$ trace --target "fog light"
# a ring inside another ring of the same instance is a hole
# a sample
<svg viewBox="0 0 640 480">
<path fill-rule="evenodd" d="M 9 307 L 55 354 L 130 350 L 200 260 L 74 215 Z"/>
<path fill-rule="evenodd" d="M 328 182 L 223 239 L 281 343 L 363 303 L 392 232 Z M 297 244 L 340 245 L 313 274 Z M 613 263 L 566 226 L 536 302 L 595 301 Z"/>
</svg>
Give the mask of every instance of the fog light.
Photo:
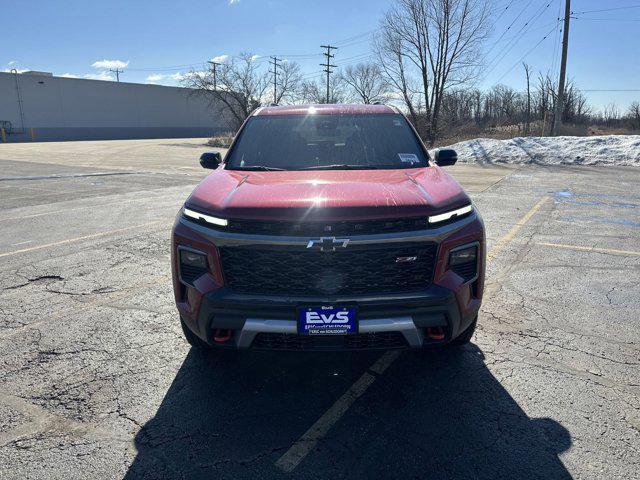
<svg viewBox="0 0 640 480">
<path fill-rule="evenodd" d="M 477 257 L 479 245 L 475 243 L 470 245 L 464 245 L 451 250 L 449 254 L 449 268 L 463 279 L 465 283 L 474 280 L 477 276 Z"/>
<path fill-rule="evenodd" d="M 457 249 L 458 250 L 451 251 L 449 259 L 449 265 L 453 266 L 470 263 L 475 263 L 477 256 L 477 246 L 474 245 L 469 247 Z"/>
<path fill-rule="evenodd" d="M 201 269 L 206 269 L 207 264 L 205 255 L 188 250 L 180 249 L 180 260 L 181 264 Z"/>
<path fill-rule="evenodd" d="M 194 282 L 208 271 L 207 264 L 206 255 L 203 253 L 191 250 L 181 246 L 179 246 L 179 267 L 180 279 L 185 285 L 194 286 Z"/>
</svg>

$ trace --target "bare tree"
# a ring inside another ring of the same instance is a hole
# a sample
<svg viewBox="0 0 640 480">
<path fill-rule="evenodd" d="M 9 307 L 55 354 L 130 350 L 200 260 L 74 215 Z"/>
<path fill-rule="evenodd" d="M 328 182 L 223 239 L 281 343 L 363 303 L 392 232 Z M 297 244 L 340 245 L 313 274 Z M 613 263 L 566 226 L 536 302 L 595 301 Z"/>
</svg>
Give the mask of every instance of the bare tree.
<svg viewBox="0 0 640 480">
<path fill-rule="evenodd" d="M 381 23 L 382 33 L 399 43 L 399 49 L 413 71 L 418 74 L 421 86 L 420 90 L 427 118 L 426 135 L 432 145 L 435 141 L 438 133 L 438 122 L 444 93 L 446 89 L 468 82 L 478 72 L 481 45 L 487 36 L 490 17 L 491 0 L 396 0 L 394 6 L 384 17 Z"/>
<path fill-rule="evenodd" d="M 366 104 L 370 104 L 378 102 L 382 103 L 388 100 L 388 86 L 379 66 L 373 63 L 360 63 L 354 66 L 348 66 L 342 74 L 342 79 L 348 88 L 350 99 L 361 102 Z"/>
<path fill-rule="evenodd" d="M 628 116 L 630 119 L 632 124 L 632 128 L 636 129 L 640 129 L 640 102 L 634 101 L 629 107 L 628 112 Z"/>
<path fill-rule="evenodd" d="M 415 105 L 421 103 L 416 101 L 416 89 L 412 87 L 408 72 L 407 59 L 406 53 L 403 48 L 403 39 L 395 30 L 389 29 L 382 29 L 381 33 L 374 39 L 374 49 L 377 55 L 381 70 L 387 80 L 388 85 L 390 89 L 395 91 L 404 104 L 414 125 L 418 127 L 418 118 L 419 108 Z"/>
<path fill-rule="evenodd" d="M 294 103 L 297 99 L 302 80 L 302 76 L 300 72 L 300 66 L 295 62 L 285 61 L 278 67 L 277 90 L 276 104 L 287 103 Z"/>
<path fill-rule="evenodd" d="M 320 79 L 308 80 L 301 83 L 299 94 L 299 98 L 305 103 L 319 104 L 326 103 L 326 83 Z M 330 76 L 330 87 L 331 97 L 328 103 L 344 103 L 346 100 L 344 84 L 341 73 L 340 72 L 336 72 Z"/>
<path fill-rule="evenodd" d="M 620 117 L 620 113 L 618 108 L 615 103 L 610 103 L 604 108 L 603 115 L 604 120 L 607 127 L 612 127 Z"/>
<path fill-rule="evenodd" d="M 545 135 L 545 131 L 552 131 L 553 127 L 553 120 L 551 115 L 555 110 L 555 104 L 556 96 L 555 83 L 552 77 L 549 73 L 545 74 L 539 72 L 535 94 L 537 106 L 536 104 L 537 115 L 542 121 L 541 137 Z M 547 129 L 548 124 L 551 128 Z"/>
<path fill-rule="evenodd" d="M 228 115 L 235 128 L 239 128 L 251 112 L 263 104 L 265 92 L 269 84 L 268 74 L 256 61 L 257 57 L 249 53 L 242 53 L 229 61 L 222 63 L 218 66 L 216 80 L 214 89 L 214 79 L 212 70 L 203 72 L 193 71 L 186 75 L 183 82 L 187 87 L 195 89 L 201 94 L 208 96 L 212 101 L 220 105 L 223 113 Z"/>
</svg>

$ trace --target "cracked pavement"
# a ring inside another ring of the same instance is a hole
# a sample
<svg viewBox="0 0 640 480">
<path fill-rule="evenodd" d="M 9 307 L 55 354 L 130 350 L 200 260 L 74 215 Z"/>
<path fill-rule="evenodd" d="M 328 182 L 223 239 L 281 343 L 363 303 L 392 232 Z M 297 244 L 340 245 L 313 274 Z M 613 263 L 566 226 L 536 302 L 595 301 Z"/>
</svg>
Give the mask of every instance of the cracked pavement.
<svg viewBox="0 0 640 480">
<path fill-rule="evenodd" d="M 448 169 L 470 192 L 484 218 L 490 249 L 545 195 L 549 200 L 491 260 L 478 330 L 471 345 L 458 351 L 404 352 L 347 411 L 292 474 L 285 475 L 274 464 L 377 359 L 381 353 L 291 354 L 256 352 L 237 355 L 208 355 L 189 349 L 181 334 L 170 283 L 169 236 L 173 219 L 183 200 L 205 173 L 196 166 L 203 140 L 161 140 L 2 145 L 0 161 L 5 173 L 0 188 L 0 479 L 56 479 L 291 478 L 584 479 L 634 478 L 640 466 L 640 229 L 640 169 L 627 168 L 461 165 Z"/>
</svg>

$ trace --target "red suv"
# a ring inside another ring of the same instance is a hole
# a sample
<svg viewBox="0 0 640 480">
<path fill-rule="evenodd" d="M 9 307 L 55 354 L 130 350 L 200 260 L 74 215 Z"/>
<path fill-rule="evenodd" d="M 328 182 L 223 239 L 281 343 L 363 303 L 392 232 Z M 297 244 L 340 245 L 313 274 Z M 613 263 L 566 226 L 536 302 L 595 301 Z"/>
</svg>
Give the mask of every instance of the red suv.
<svg viewBox="0 0 640 480">
<path fill-rule="evenodd" d="M 453 150 L 439 150 L 433 159 L 406 118 L 394 107 L 382 105 L 318 105 L 260 108 L 243 124 L 223 161 L 218 153 L 204 153 L 200 160 L 203 167 L 216 169 L 196 187 L 177 217 L 172 236 L 172 266 L 175 297 L 185 335 L 190 344 L 204 348 L 307 350 L 343 350 L 421 347 L 468 343 L 475 329 L 483 291 L 485 263 L 484 222 L 459 184 L 439 167 L 454 164 L 458 157 Z"/>
</svg>

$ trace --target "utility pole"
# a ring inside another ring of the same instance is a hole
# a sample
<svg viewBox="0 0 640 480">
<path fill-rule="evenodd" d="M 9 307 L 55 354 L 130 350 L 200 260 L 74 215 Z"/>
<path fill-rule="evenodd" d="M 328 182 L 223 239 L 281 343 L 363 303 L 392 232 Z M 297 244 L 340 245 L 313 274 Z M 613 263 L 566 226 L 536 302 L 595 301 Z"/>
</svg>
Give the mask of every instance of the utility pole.
<svg viewBox="0 0 640 480">
<path fill-rule="evenodd" d="M 213 91 L 217 90 L 217 66 L 221 64 L 220 63 L 213 61 L 206 62 L 212 65 L 213 79 Z"/>
<path fill-rule="evenodd" d="M 321 48 L 326 48 L 327 52 L 322 54 L 326 57 L 326 63 L 320 65 L 326 68 L 324 70 L 326 74 L 326 102 L 328 105 L 330 98 L 330 80 L 329 82 L 330 74 L 334 72 L 330 68 L 337 68 L 337 66 L 331 64 L 331 58 L 335 57 L 335 55 L 331 54 L 331 50 L 335 50 L 339 47 L 328 45 L 321 45 Z"/>
<path fill-rule="evenodd" d="M 282 61 L 282 59 L 279 59 L 275 56 L 271 56 L 269 62 L 273 67 L 273 71 L 268 72 L 273 74 L 273 104 L 277 106 L 277 76 L 278 74 L 276 69 L 280 66 L 278 62 Z"/>
<path fill-rule="evenodd" d="M 117 82 L 119 82 L 119 74 L 124 72 L 120 69 L 118 68 L 114 68 L 116 69 L 112 69 L 108 70 L 112 73 L 115 73 L 116 75 Z"/>
<path fill-rule="evenodd" d="M 552 135 L 557 135 L 562 122 L 562 114 L 564 110 L 564 98 L 565 88 L 566 72 L 567 56 L 569 33 L 571 6 L 571 0 L 565 0 L 565 12 L 563 32 L 563 42 L 561 66 L 558 90 L 554 123 Z"/>
</svg>

